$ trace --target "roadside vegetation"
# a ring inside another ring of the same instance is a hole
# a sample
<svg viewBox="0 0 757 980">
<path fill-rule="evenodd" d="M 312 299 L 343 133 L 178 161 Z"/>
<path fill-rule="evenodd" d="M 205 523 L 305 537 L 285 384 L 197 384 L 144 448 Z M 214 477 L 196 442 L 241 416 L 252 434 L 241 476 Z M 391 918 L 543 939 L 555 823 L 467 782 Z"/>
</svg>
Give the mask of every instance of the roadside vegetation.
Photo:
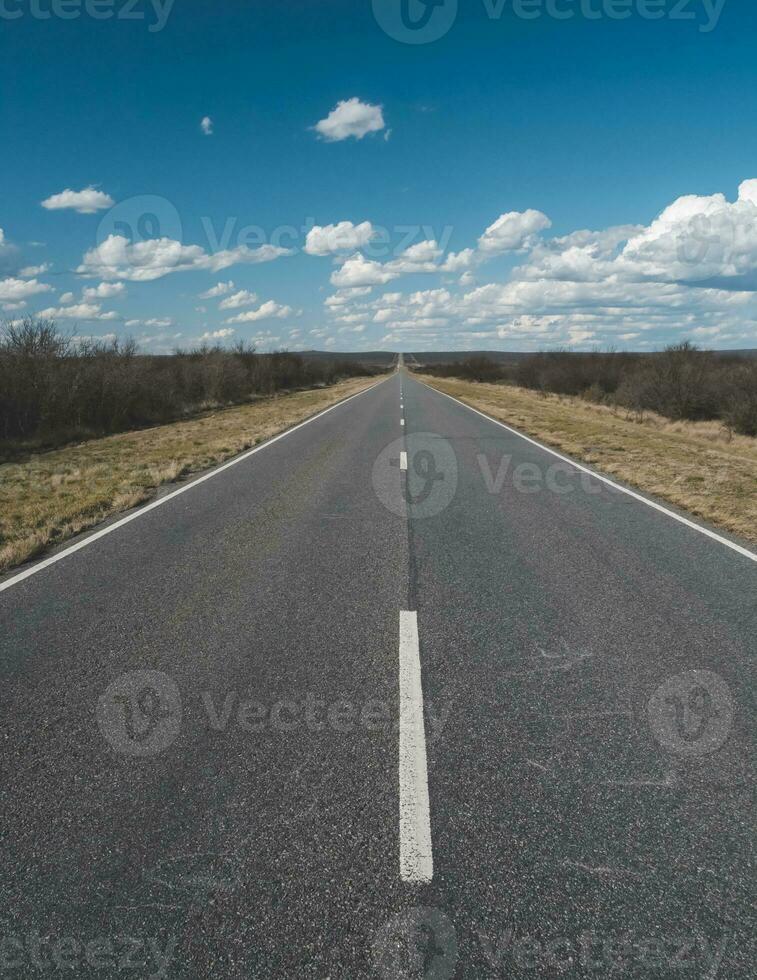
<svg viewBox="0 0 757 980">
<path fill-rule="evenodd" d="M 707 375 L 710 357 L 691 366 L 691 371 L 677 373 L 677 352 L 668 358 L 657 354 L 658 362 L 642 368 L 644 384 L 632 374 L 624 378 L 621 370 L 615 390 L 621 394 L 616 398 L 599 395 L 597 378 L 617 373 L 622 362 L 610 362 L 611 357 L 626 359 L 626 355 L 589 355 L 575 367 L 566 365 L 563 357 L 540 355 L 524 363 L 519 386 L 497 372 L 473 359 L 455 366 L 456 372 L 476 378 L 447 377 L 450 366 L 420 375 L 421 380 L 604 473 L 666 501 L 757 544 L 757 438 L 739 431 L 753 432 L 747 408 L 755 394 L 754 388 L 734 398 L 733 404 L 747 403 L 746 416 L 718 417 L 706 405 L 713 396 L 712 378 L 721 378 L 724 390 L 732 385 L 738 394 L 751 376 L 755 384 L 755 366 L 751 362 L 715 364 L 713 375 Z M 653 391 L 649 399 L 668 408 L 665 414 L 650 409 L 646 396 L 641 404 L 623 393 Z M 573 387 L 582 376 L 581 394 L 559 394 L 549 391 L 547 384 Z M 668 389 L 664 385 L 667 371 L 674 371 Z M 736 370 L 736 379 L 726 379 L 728 370 Z M 610 361 L 603 374 L 595 366 Z M 682 360 L 688 361 L 691 354 L 684 350 Z M 634 365 L 633 355 L 625 362 Z"/>
<path fill-rule="evenodd" d="M 0 460 L 33 450 L 57 447 L 64 444 L 187 418 L 214 408 L 244 403 L 282 392 L 329 385 L 348 378 L 370 376 L 375 372 L 358 361 L 311 359 L 289 352 L 262 354 L 241 343 L 233 350 L 206 346 L 165 356 L 140 355 L 133 342 L 74 341 L 51 321 L 28 319 L 0 327 Z"/>
<path fill-rule="evenodd" d="M 714 421 L 722 423 L 725 433 L 757 436 L 757 360 L 702 351 L 687 341 L 659 353 L 641 354 L 608 352 L 580 353 L 561 351 L 541 353 L 509 362 L 499 362 L 483 356 L 473 356 L 467 360 L 425 366 L 423 372 L 438 377 L 457 377 L 468 381 L 509 384 L 536 392 L 575 396 L 588 402 L 630 412 L 640 420 L 650 412 L 674 421 Z"/>
<path fill-rule="evenodd" d="M 218 464 L 373 383 L 373 371 L 353 361 L 344 364 L 309 360 L 293 354 L 260 355 L 246 348 L 231 352 L 210 348 L 163 357 L 141 357 L 131 345 L 76 347 L 50 324 L 28 321 L 3 333 L 0 349 L 0 573 L 118 513 L 151 499 L 162 485 Z"/>
</svg>

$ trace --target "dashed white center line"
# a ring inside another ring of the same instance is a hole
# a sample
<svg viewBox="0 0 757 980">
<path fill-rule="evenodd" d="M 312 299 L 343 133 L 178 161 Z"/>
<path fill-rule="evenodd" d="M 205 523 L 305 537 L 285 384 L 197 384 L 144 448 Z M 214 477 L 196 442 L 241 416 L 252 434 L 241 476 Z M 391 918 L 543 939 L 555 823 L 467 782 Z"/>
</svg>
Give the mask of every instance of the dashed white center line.
<svg viewBox="0 0 757 980">
<path fill-rule="evenodd" d="M 401 426 L 405 426 L 405 420 L 403 417 L 400 421 Z"/>
<path fill-rule="evenodd" d="M 407 452 L 401 450 L 400 455 L 400 471 L 407 471 L 408 466 L 407 463 Z"/>
<path fill-rule="evenodd" d="M 433 876 L 433 859 L 431 835 L 427 763 L 417 617 L 417 612 L 400 611 L 399 629 L 400 693 L 399 784 L 400 877 L 407 882 L 429 882 Z"/>
</svg>

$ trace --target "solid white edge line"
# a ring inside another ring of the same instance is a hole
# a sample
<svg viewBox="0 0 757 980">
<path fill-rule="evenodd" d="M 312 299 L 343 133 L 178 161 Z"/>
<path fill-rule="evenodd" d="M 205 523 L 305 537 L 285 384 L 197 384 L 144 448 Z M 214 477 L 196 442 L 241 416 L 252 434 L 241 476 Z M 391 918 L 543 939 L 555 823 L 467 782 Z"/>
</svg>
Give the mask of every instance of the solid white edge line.
<svg viewBox="0 0 757 980">
<path fill-rule="evenodd" d="M 134 512 L 89 535 L 78 542 L 21 572 L 0 584 L 0 592 L 2 592 L 115 531 L 150 511 L 164 505 L 178 496 L 240 463 L 310 423 L 384 383 L 388 379 L 383 379 L 377 383 L 338 402 L 226 462 L 188 483 L 140 508 Z"/>
<path fill-rule="evenodd" d="M 407 471 L 407 451 L 400 451 L 400 471 Z"/>
<path fill-rule="evenodd" d="M 417 614 L 413 611 L 399 611 L 399 683 L 400 705 L 399 758 L 399 799 L 400 877 L 406 882 L 429 882 L 433 876 L 433 859 L 431 835 L 428 779 Z"/>
<path fill-rule="evenodd" d="M 448 398 L 454 402 L 495 424 L 544 451 L 642 503 L 672 518 L 678 522 L 702 534 L 753 561 L 757 562 L 757 554 L 752 552 L 732 541 L 644 496 L 585 466 L 573 459 L 560 453 L 487 414 L 444 392 L 434 388 L 424 382 L 418 382 L 436 393 Z"/>
</svg>

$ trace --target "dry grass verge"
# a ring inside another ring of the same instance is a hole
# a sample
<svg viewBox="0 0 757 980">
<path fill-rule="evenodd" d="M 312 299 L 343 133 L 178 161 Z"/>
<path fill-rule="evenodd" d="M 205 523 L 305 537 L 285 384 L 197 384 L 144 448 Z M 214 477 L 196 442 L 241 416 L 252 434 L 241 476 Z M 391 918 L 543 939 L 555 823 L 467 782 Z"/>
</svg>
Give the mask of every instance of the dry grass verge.
<svg viewBox="0 0 757 980">
<path fill-rule="evenodd" d="M 374 378 L 358 378 L 329 387 L 266 398 L 252 404 L 221 410 L 186 421 L 120 434 L 49 452 L 37 454 L 22 462 L 0 465 L 0 573 L 26 560 L 117 513 L 149 500 L 158 487 L 195 471 L 205 470 L 259 443 L 327 407 L 376 383 Z"/>
<path fill-rule="evenodd" d="M 719 422 L 674 422 L 649 412 L 641 418 L 573 397 L 543 395 L 523 388 L 420 376 L 420 380 L 579 460 L 585 461 L 600 471 L 669 502 L 711 523 L 757 544 L 757 439 L 744 436 L 731 437 Z"/>
</svg>

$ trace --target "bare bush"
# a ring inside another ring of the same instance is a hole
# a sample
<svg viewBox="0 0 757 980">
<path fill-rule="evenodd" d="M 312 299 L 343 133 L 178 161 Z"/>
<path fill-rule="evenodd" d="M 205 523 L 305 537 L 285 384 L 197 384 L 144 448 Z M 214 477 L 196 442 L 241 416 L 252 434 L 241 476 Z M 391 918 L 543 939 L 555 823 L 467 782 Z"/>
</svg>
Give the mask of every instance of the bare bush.
<svg viewBox="0 0 757 980">
<path fill-rule="evenodd" d="M 466 360 L 426 366 L 424 370 L 437 376 L 513 384 L 540 392 L 568 395 L 629 410 L 641 418 L 649 410 L 671 419 L 696 421 L 721 420 L 732 432 L 757 436 L 757 361 L 702 351 L 687 340 L 658 353 L 644 354 L 605 352 L 578 353 L 562 350 L 538 353 L 512 362 L 496 362 L 485 357 L 472 357 Z"/>
<path fill-rule="evenodd" d="M 0 442 L 6 455 L 18 448 L 43 447 L 170 421 L 210 407 L 241 403 L 257 397 L 293 389 L 332 384 L 341 379 L 374 373 L 355 361 L 337 362 L 311 359 L 289 352 L 261 354 L 240 342 L 233 350 L 205 346 L 164 356 L 138 354 L 134 341 L 106 343 L 90 340 L 76 343 L 58 330 L 54 322 L 27 317 L 23 322 L 6 324 L 0 331 Z"/>
</svg>

